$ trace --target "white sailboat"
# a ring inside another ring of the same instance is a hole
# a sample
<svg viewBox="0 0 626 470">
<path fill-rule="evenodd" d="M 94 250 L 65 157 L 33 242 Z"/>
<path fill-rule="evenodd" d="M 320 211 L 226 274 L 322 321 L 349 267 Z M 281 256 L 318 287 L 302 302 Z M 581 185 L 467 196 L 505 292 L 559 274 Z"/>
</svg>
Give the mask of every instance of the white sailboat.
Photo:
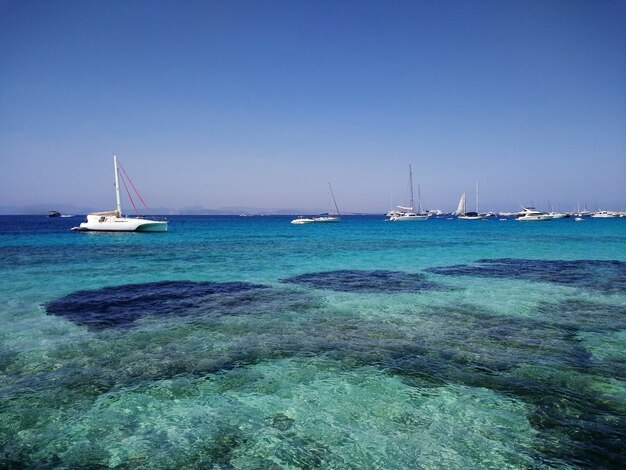
<svg viewBox="0 0 626 470">
<path fill-rule="evenodd" d="M 482 220 L 488 217 L 479 213 L 479 191 L 478 182 L 476 181 L 475 199 L 476 207 L 476 212 L 467 212 L 466 207 L 466 200 L 465 193 L 462 194 L 461 199 L 457 208 L 456 214 L 460 220 Z"/>
<path fill-rule="evenodd" d="M 314 222 L 329 223 L 336 222 L 340 222 L 340 213 L 336 201 L 331 185 L 328 183 L 330 197 L 331 197 L 334 204 L 335 210 L 335 215 L 331 215 L 330 209 L 328 213 L 329 214 L 314 217 L 313 220 Z M 329 203 L 330 206 L 330 200 Z"/>
<path fill-rule="evenodd" d="M 420 208 L 420 213 L 415 213 L 413 188 L 412 171 L 411 165 L 409 163 L 410 189 L 410 207 L 402 206 L 398 206 L 399 211 L 394 214 L 390 216 L 389 221 L 427 221 L 429 217 L 428 214 L 423 214 L 421 210 L 421 196 L 418 185 L 418 193 Z"/>
<path fill-rule="evenodd" d="M 462 215 L 466 213 L 466 194 L 467 193 L 463 192 L 460 198 L 457 208 L 452 214 L 458 216 Z"/>
<path fill-rule="evenodd" d="M 152 220 L 139 217 L 135 218 L 127 217 L 123 216 L 121 207 L 119 185 L 119 175 L 117 158 L 114 154 L 115 193 L 116 191 L 116 210 L 112 211 L 96 212 L 88 214 L 85 221 L 77 227 L 72 228 L 72 230 L 81 231 L 129 232 L 166 232 L 168 229 L 168 222 L 164 221 Z"/>
<path fill-rule="evenodd" d="M 554 211 L 552 206 L 549 200 L 548 199 L 548 204 L 550 211 L 548 214 L 548 215 L 552 216 L 553 219 L 568 218 L 569 216 L 570 215 L 561 212 L 555 211 Z"/>
<path fill-rule="evenodd" d="M 333 223 L 340 222 L 340 215 L 339 211 L 334 194 L 331 186 L 328 182 L 329 189 L 329 193 L 332 198 L 336 212 L 334 213 L 337 215 L 331 215 L 330 210 L 327 214 L 323 215 L 316 216 L 310 217 L 305 217 L 301 216 L 291 221 L 291 224 L 302 225 L 300 224 L 321 223 Z"/>
</svg>

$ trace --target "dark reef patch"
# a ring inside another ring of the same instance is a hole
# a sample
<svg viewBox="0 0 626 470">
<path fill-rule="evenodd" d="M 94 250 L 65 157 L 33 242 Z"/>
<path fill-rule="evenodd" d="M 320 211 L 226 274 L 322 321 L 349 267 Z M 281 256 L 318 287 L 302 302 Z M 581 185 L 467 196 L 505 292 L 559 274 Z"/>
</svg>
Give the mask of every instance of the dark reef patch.
<svg viewBox="0 0 626 470">
<path fill-rule="evenodd" d="M 187 316 L 195 313 L 213 310 L 216 314 L 237 313 L 237 309 L 225 309 L 229 303 L 236 305 L 251 299 L 250 294 L 256 291 L 267 288 L 266 286 L 241 282 L 203 282 L 181 281 L 164 281 L 152 283 L 131 284 L 86 291 L 79 291 L 46 303 L 45 308 L 47 313 L 67 318 L 76 323 L 85 325 L 96 330 L 105 328 L 130 326 L 138 319 L 145 316 Z"/>
<path fill-rule="evenodd" d="M 325 272 L 309 273 L 284 279 L 282 282 L 312 286 L 316 288 L 325 289 L 341 292 L 417 292 L 425 290 L 442 289 L 440 285 L 432 281 L 428 281 L 424 275 L 419 273 L 408 273 L 399 271 L 377 270 L 370 271 L 364 270 L 338 270 Z"/>
<path fill-rule="evenodd" d="M 609 293 L 621 293 L 626 292 L 626 262 L 614 260 L 539 260 L 505 258 L 501 259 L 480 259 L 473 265 L 458 265 L 428 268 L 426 272 L 437 274 L 455 276 L 467 276 L 520 279 L 541 282 L 549 282 L 564 285 L 599 290 Z"/>
<path fill-rule="evenodd" d="M 436 388 L 448 384 L 485 388 L 529 404 L 528 418 L 538 435 L 535 459 L 545 466 L 622 468 L 625 456 L 626 424 L 623 401 L 616 398 L 617 380 L 625 380 L 623 363 L 615 358 L 594 357 L 579 333 L 622 331 L 626 325 L 625 306 L 577 299 L 539 301 L 533 316 L 503 315 L 480 306 L 461 303 L 404 307 L 405 316 L 395 315 L 385 321 L 337 312 L 315 292 L 286 288 L 279 289 L 240 283 L 189 283 L 183 282 L 125 286 L 88 292 L 92 300 L 102 294 L 115 309 L 126 309 L 122 301 L 133 291 L 136 304 L 145 304 L 138 315 L 193 315 L 190 321 L 165 322 L 162 328 L 138 328 L 88 337 L 79 343 L 60 344 L 46 355 L 49 365 L 35 374 L 10 373 L 11 385 L 0 397 L 11 404 L 24 399 L 30 412 L 14 411 L 23 428 L 33 427 L 43 413 L 53 413 L 65 404 L 91 406 L 90 402 L 110 390 L 136 387 L 166 379 L 186 377 L 191 383 L 218 373 L 229 379 L 221 381 L 219 392 L 225 394 L 247 387 L 253 378 L 245 365 L 287 357 L 325 357 L 348 369 L 374 366 L 412 386 Z M 323 466 L 331 451 L 317 442 L 291 439 L 299 429 L 298 418 L 279 413 L 267 416 L 264 422 L 282 440 L 274 455 L 282 463 L 300 462 L 302 468 Z M 250 437 L 227 425 L 203 448 L 203 458 L 227 468 Z M 152 310 L 152 303 L 172 302 L 166 310 Z M 175 393 L 195 394 L 192 386 Z M 62 362 L 67 365 L 60 369 L 55 365 Z M 84 292 L 74 294 L 79 301 Z"/>
</svg>

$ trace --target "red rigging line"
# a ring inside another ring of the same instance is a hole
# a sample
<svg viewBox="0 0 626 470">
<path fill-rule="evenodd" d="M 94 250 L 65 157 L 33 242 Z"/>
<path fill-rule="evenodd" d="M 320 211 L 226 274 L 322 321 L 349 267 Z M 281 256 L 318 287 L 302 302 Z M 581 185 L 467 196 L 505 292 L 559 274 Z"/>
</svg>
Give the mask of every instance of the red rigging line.
<svg viewBox="0 0 626 470">
<path fill-rule="evenodd" d="M 122 182 L 126 191 L 130 201 L 135 211 L 135 213 L 138 217 L 139 214 L 133 199 L 130 193 L 125 180 L 124 175 L 120 175 L 121 177 Z"/>
<path fill-rule="evenodd" d="M 123 174 L 126 178 L 130 184 L 143 205 L 150 216 L 153 217 L 151 211 L 143 199 L 133 183 L 130 177 L 129 177 L 121 163 L 120 163 L 118 159 L 118 165 L 122 170 Z M 133 202 L 133 207 L 135 207 L 135 206 Z M 121 179 L 124 181 L 124 178 Z M 131 197 L 131 201 L 132 203 L 132 199 Z M 136 207 L 135 209 L 137 211 Z M 129 196 L 130 198 L 130 193 Z"/>
</svg>

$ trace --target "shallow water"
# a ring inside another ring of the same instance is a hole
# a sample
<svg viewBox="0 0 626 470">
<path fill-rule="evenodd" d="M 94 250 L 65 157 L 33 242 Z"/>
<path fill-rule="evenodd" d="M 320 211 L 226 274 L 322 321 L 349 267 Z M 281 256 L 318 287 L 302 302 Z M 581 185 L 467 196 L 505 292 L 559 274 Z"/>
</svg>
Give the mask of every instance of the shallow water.
<svg viewBox="0 0 626 470">
<path fill-rule="evenodd" d="M 419 224 L 391 224 L 378 217 L 346 217 L 340 224 L 294 226 L 284 217 L 173 217 L 167 234 L 94 234 L 68 231 L 80 220 L 0 216 L 0 467 L 223 468 L 623 468 L 626 461 L 626 220 L 561 220 L 532 224 L 493 220 L 483 222 L 435 219 Z"/>
</svg>

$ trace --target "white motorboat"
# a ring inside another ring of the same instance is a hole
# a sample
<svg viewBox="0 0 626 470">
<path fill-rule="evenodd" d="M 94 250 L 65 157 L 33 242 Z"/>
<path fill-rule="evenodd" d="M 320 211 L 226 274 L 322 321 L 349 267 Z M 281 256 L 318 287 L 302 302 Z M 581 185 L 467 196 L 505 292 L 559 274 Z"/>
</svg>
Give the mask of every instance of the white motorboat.
<svg viewBox="0 0 626 470">
<path fill-rule="evenodd" d="M 390 210 L 390 211 L 386 213 L 386 217 L 392 217 L 397 215 L 401 213 L 402 212 L 397 210 L 393 209 L 395 210 Z"/>
<path fill-rule="evenodd" d="M 291 221 L 291 224 L 306 224 L 313 223 L 316 221 L 312 218 L 308 217 L 303 217 L 301 216 Z"/>
<path fill-rule="evenodd" d="M 88 214 L 85 221 L 77 227 L 73 227 L 72 230 L 79 231 L 127 232 L 167 232 L 168 228 L 168 222 L 143 218 L 139 216 L 135 217 L 127 217 L 122 214 L 119 186 L 119 174 L 117 157 L 114 154 L 114 166 L 115 182 L 116 202 L 117 206 L 115 211 L 96 212 Z M 137 194 L 142 201 L 141 196 Z"/>
<path fill-rule="evenodd" d="M 543 221 L 552 220 L 552 216 L 544 212 L 538 211 L 532 207 L 524 207 L 523 210 L 517 213 L 518 216 L 516 220 L 521 221 Z"/>
<path fill-rule="evenodd" d="M 410 207 L 402 206 L 397 206 L 400 211 L 393 211 L 395 213 L 389 217 L 388 221 L 427 221 L 429 217 L 428 214 L 423 212 L 421 205 L 421 196 L 418 185 L 418 201 L 420 210 L 419 213 L 415 213 L 413 188 L 412 173 L 411 165 L 409 165 L 410 195 Z"/>
<path fill-rule="evenodd" d="M 301 216 L 292 220 L 291 223 L 296 225 L 314 223 L 333 223 L 340 222 L 341 218 L 328 215 L 324 215 L 322 216 L 307 217 Z"/>
<path fill-rule="evenodd" d="M 615 213 L 603 210 L 600 210 L 591 215 L 592 218 L 614 218 L 619 217 L 619 215 Z"/>
</svg>

